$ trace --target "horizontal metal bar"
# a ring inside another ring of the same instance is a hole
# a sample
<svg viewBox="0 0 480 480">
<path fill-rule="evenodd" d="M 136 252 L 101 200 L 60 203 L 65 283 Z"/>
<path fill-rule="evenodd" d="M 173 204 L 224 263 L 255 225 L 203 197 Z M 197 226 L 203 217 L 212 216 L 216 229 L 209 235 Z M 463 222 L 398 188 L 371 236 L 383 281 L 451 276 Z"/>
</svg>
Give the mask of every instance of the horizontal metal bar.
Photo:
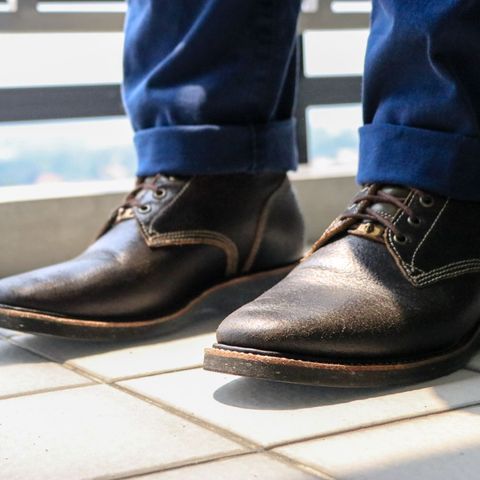
<svg viewBox="0 0 480 480">
<path fill-rule="evenodd" d="M 92 117 L 123 115 L 124 113 L 119 85 L 110 84 L 106 85 L 68 86 L 52 87 L 0 89 L 0 122 Z M 352 103 L 360 101 L 361 85 L 361 77 L 321 77 L 319 78 L 302 78 L 300 82 L 298 108 L 303 109 L 310 105 L 340 103 Z"/>
<path fill-rule="evenodd" d="M 6 122 L 55 119 L 112 116 L 124 114 L 119 85 L 88 85 L 87 86 L 55 87 L 4 89 L 0 89 L 0 122 Z"/>
<path fill-rule="evenodd" d="M 351 77 L 304 77 L 300 79 L 298 104 L 299 108 L 314 105 L 353 103 L 361 102 L 362 76 L 353 76 Z"/>
<path fill-rule="evenodd" d="M 122 31 L 124 22 L 124 12 L 77 12 L 73 13 L 63 12 L 39 12 L 37 8 L 38 1 L 34 0 L 18 0 L 16 12 L 0 12 L 0 32 L 7 33 L 65 32 Z M 318 5 L 318 11 L 301 13 L 299 23 L 299 31 L 311 30 L 368 28 L 370 15 L 366 13 L 333 13 L 331 6 L 331 0 L 321 0 Z M 49 0 L 49 3 L 82 3 L 81 1 L 71 2 L 64 0 Z M 94 2 L 101 5 L 102 1 Z M 1 1 L 0 5 L 6 3 Z"/>
<path fill-rule="evenodd" d="M 14 33 L 67 32 L 116 32 L 123 30 L 124 17 L 124 13 L 105 13 L 101 12 L 89 13 L 41 13 L 26 11 L 28 12 L 6 13 L 0 13 L 0 33 Z"/>
</svg>

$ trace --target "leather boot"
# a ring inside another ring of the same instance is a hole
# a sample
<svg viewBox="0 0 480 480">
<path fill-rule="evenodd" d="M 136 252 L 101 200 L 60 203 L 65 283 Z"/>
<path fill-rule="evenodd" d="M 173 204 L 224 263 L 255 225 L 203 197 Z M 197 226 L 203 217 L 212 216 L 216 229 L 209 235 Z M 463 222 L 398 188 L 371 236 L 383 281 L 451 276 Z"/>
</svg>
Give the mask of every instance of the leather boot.
<svg viewBox="0 0 480 480">
<path fill-rule="evenodd" d="M 224 320 L 217 332 L 218 343 L 206 352 L 205 369 L 288 382 L 345 387 L 372 387 L 419 382 L 449 373 L 465 365 L 480 344 L 480 204 L 439 197 L 412 188 L 372 185 L 362 190 L 343 214 L 335 220 L 301 263 L 285 279 L 251 303 L 244 306 Z"/>
<path fill-rule="evenodd" d="M 288 272 L 303 254 L 303 220 L 286 174 L 273 174 L 257 175 L 242 174 L 202 176 L 178 178 L 161 175 L 140 180 L 123 205 L 115 211 L 96 242 L 76 259 L 46 268 L 0 280 L 0 327 L 11 329 L 76 338 L 103 340 L 130 339 L 155 335 L 169 330 L 183 318 L 190 309 L 210 293 L 248 282 L 253 298 L 278 281 Z"/>
</svg>

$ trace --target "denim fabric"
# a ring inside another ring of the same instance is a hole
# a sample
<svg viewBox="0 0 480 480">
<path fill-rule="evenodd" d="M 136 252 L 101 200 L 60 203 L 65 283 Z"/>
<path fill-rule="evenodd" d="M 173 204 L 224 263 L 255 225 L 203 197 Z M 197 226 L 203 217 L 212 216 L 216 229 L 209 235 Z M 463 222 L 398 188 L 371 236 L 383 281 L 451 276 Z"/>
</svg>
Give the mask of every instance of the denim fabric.
<svg viewBox="0 0 480 480">
<path fill-rule="evenodd" d="M 458 199 L 480 201 L 480 0 L 373 0 L 372 26 L 366 57 L 363 100 L 365 126 L 360 129 L 360 158 L 358 181 L 362 183 L 379 182 L 413 186 Z"/>
<path fill-rule="evenodd" d="M 124 100 L 134 128 L 140 176 L 159 172 L 185 174 L 284 171 L 295 168 L 297 162 L 295 123 L 292 117 L 296 84 L 295 25 L 301 0 L 130 0 L 126 26 Z M 393 183 L 416 187 L 458 199 L 480 200 L 480 0 L 373 0 L 372 28 L 367 51 L 363 92 L 364 126 L 360 130 L 359 183 Z"/>
<path fill-rule="evenodd" d="M 279 171 L 295 169 L 297 162 L 295 123 L 292 117 L 296 84 L 296 51 L 295 32 L 300 0 L 173 0 L 130 0 L 127 17 L 124 62 L 124 102 L 133 126 L 139 165 L 138 174 L 142 176 L 160 172 L 188 175 L 192 174 Z"/>
</svg>

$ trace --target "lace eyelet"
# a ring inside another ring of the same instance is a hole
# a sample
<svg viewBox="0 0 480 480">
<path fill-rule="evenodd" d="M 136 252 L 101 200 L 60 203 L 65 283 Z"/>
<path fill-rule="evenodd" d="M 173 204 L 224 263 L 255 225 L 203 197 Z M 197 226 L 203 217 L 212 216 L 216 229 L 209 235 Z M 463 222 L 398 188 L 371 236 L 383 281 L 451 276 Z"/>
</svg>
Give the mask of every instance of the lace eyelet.
<svg viewBox="0 0 480 480">
<path fill-rule="evenodd" d="M 166 190 L 164 189 L 157 189 L 153 194 L 154 198 L 159 199 L 165 196 L 166 194 Z"/>
<path fill-rule="evenodd" d="M 426 195 L 424 196 L 420 196 L 419 201 L 422 206 L 428 208 L 433 206 L 434 204 L 434 200 L 432 196 Z"/>
<path fill-rule="evenodd" d="M 138 207 L 139 212 L 140 212 L 145 214 L 150 212 L 152 207 L 150 205 L 146 204 L 145 204 Z"/>
<path fill-rule="evenodd" d="M 408 237 L 402 234 L 396 234 L 393 236 L 393 240 L 398 244 L 403 245 L 407 243 L 408 243 L 409 240 Z"/>
<path fill-rule="evenodd" d="M 411 216 L 407 217 L 407 222 L 411 225 L 415 227 L 418 227 L 422 222 L 422 220 L 418 217 L 409 217 Z"/>
</svg>

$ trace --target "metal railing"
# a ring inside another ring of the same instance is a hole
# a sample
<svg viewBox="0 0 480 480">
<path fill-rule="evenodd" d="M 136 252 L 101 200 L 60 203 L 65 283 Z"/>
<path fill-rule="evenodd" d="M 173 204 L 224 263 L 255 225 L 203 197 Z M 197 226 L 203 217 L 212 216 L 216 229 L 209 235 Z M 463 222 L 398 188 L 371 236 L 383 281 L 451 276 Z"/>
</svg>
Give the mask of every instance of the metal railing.
<svg viewBox="0 0 480 480">
<path fill-rule="evenodd" d="M 125 5 L 124 1 L 90 0 L 0 0 L 0 33 L 79 32 L 120 32 L 123 26 Z M 0 88 L 0 122 L 94 117 L 124 115 L 119 85 L 115 84 L 106 85 L 85 85 L 23 88 Z M 321 77 L 306 77 L 302 67 L 297 107 L 299 146 L 302 162 L 307 160 L 306 110 L 309 106 L 360 102 L 361 76 Z M 309 30 L 356 29 L 369 27 L 369 12 L 351 12 L 357 6 L 369 4 L 364 0 L 304 0 L 302 12 L 299 23 L 300 45 L 302 45 L 302 33 Z"/>
</svg>

